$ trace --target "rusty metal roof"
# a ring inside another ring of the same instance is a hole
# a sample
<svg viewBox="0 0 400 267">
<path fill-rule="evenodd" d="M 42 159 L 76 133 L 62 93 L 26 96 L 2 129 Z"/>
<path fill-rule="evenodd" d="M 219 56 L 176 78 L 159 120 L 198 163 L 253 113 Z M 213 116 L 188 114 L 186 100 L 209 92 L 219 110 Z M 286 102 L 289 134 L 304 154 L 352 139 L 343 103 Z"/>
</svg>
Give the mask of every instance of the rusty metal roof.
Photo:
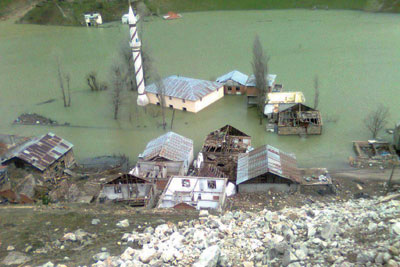
<svg viewBox="0 0 400 267">
<path fill-rule="evenodd" d="M 164 84 L 165 90 L 164 95 L 187 100 L 196 101 L 222 87 L 222 84 L 215 82 L 184 77 L 174 75 L 163 79 L 162 81 Z M 154 83 L 146 87 L 146 92 L 156 94 L 158 94 L 157 86 Z"/>
<path fill-rule="evenodd" d="M 244 154 L 239 155 L 237 171 L 237 179 L 236 184 L 238 185 L 249 180 L 269 172 L 297 183 L 300 183 L 300 173 L 297 167 L 297 161 L 294 155 L 288 154 L 280 150 L 269 145 L 265 145 L 254 150 Z"/>
<path fill-rule="evenodd" d="M 150 160 L 157 156 L 173 161 L 182 161 L 189 160 L 193 149 L 193 142 L 192 140 L 173 132 L 169 132 L 149 142 L 146 147 L 143 153 L 139 157 L 145 160 Z"/>
<path fill-rule="evenodd" d="M 33 139 L 29 142 L 25 143 L 12 151 L 12 154 L 8 156 L 8 160 L 12 158 L 18 158 L 23 160 L 35 167 L 41 171 L 43 171 L 48 167 L 54 162 L 65 154 L 72 149 L 73 145 L 67 141 L 61 138 L 50 132 L 42 137 Z"/>
</svg>

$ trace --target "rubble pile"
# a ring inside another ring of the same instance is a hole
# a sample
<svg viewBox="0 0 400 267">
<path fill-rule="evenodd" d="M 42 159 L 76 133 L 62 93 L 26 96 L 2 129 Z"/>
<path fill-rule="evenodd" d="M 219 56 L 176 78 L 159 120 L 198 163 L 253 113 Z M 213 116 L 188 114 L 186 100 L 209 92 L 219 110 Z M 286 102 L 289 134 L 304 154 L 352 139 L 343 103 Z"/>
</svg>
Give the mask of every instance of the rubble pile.
<svg viewBox="0 0 400 267">
<path fill-rule="evenodd" d="M 306 204 L 299 208 L 288 208 L 278 211 L 263 210 L 258 212 L 242 211 L 229 211 L 219 216 L 214 216 L 202 211 L 199 219 L 186 222 L 180 222 L 176 225 L 171 223 L 161 224 L 155 228 L 149 227 L 140 233 L 135 231 L 123 235 L 122 244 L 128 246 L 121 256 L 93 257 L 96 262 L 93 266 L 215 266 L 304 266 L 400 266 L 400 201 L 374 197 L 376 198 L 351 200 L 346 202 L 326 203 L 317 202 Z"/>
</svg>

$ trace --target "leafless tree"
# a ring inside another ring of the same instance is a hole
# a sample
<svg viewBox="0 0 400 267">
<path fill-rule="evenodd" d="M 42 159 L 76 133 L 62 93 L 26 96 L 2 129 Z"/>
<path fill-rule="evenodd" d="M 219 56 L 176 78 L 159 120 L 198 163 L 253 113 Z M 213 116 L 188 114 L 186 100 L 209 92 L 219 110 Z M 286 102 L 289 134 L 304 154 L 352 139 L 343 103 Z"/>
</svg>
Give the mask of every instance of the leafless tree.
<svg viewBox="0 0 400 267">
<path fill-rule="evenodd" d="M 124 82 L 121 71 L 121 67 L 118 65 L 114 65 L 111 70 L 112 78 L 112 90 L 111 94 L 113 107 L 114 119 L 117 120 L 120 109 L 122 102 L 123 96 Z"/>
<path fill-rule="evenodd" d="M 318 108 L 319 100 L 319 79 L 317 75 L 316 75 L 314 79 L 314 109 L 317 109 Z"/>
<path fill-rule="evenodd" d="M 108 89 L 106 83 L 99 83 L 97 78 L 97 74 L 94 70 L 86 75 L 86 80 L 89 87 L 91 91 L 100 91 Z"/>
<path fill-rule="evenodd" d="M 57 65 L 57 71 L 59 84 L 62 95 L 64 106 L 64 107 L 68 107 L 71 105 L 70 88 L 70 75 L 63 72 L 61 64 L 59 58 L 56 59 Z M 67 84 L 67 92 L 65 89 L 64 82 L 68 83 Z"/>
<path fill-rule="evenodd" d="M 388 122 L 389 115 L 389 108 L 384 106 L 381 103 L 375 110 L 368 114 L 368 115 L 364 120 L 365 127 L 369 130 L 372 135 L 372 139 L 373 137 L 375 139 L 380 131 L 385 128 Z"/>
<path fill-rule="evenodd" d="M 263 48 L 258 35 L 256 35 L 254 40 L 253 47 L 253 60 L 252 64 L 253 72 L 255 77 L 256 85 L 257 90 L 258 88 L 257 107 L 258 111 L 260 120 L 260 125 L 262 125 L 262 121 L 264 114 L 265 98 L 266 100 L 267 89 L 268 83 L 267 85 L 268 64 L 268 59 L 264 52 Z"/>
<path fill-rule="evenodd" d="M 154 72 L 155 84 L 157 88 L 157 97 L 159 101 L 161 109 L 162 121 L 162 125 L 164 130 L 166 129 L 165 110 L 165 86 L 161 78 L 157 72 L 155 70 Z"/>
</svg>

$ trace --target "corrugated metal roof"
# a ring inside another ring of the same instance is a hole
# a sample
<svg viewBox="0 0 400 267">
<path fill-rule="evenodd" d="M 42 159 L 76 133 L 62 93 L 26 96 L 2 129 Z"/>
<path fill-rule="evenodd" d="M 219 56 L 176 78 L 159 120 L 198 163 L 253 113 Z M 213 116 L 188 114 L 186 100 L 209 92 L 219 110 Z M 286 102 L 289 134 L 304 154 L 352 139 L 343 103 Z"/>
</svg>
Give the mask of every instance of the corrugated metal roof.
<svg viewBox="0 0 400 267">
<path fill-rule="evenodd" d="M 173 132 L 169 132 L 149 142 L 140 157 L 145 160 L 149 160 L 157 156 L 162 157 L 169 160 L 176 161 L 184 161 L 189 159 L 193 148 L 193 141 L 187 138 Z"/>
<path fill-rule="evenodd" d="M 222 86 L 220 83 L 209 81 L 190 78 L 173 75 L 163 79 L 165 90 L 164 95 L 187 100 L 196 101 L 205 96 L 213 92 Z M 146 87 L 146 92 L 149 93 L 158 94 L 157 85 L 154 83 Z"/>
<path fill-rule="evenodd" d="M 274 92 L 272 93 L 268 93 L 267 96 L 267 103 L 272 104 L 291 103 L 303 103 L 305 102 L 305 98 L 303 93 L 301 92 Z"/>
<path fill-rule="evenodd" d="M 300 173 L 297 167 L 297 161 L 294 155 L 288 154 L 280 150 L 269 145 L 265 145 L 254 150 L 244 154 L 240 154 L 238 161 L 237 174 L 237 179 L 236 184 L 238 185 L 249 180 L 269 172 L 288 179 L 298 183 L 300 182 Z"/>
<path fill-rule="evenodd" d="M 7 160 L 13 158 L 18 158 L 23 160 L 35 167 L 41 171 L 43 171 L 48 167 L 55 161 L 72 149 L 73 145 L 67 141 L 61 138 L 50 132 L 42 137 L 34 139 L 22 145 L 12 152 L 12 153 Z"/>
<path fill-rule="evenodd" d="M 268 74 L 267 77 L 268 86 L 273 86 L 274 83 L 276 79 L 277 75 L 275 74 Z M 253 73 L 248 79 L 246 83 L 246 86 L 256 86 L 255 76 Z"/>
<path fill-rule="evenodd" d="M 264 108 L 264 114 L 266 115 L 274 113 L 277 113 L 283 111 L 292 107 L 298 104 L 294 103 L 282 103 L 280 104 L 266 104 Z"/>
<path fill-rule="evenodd" d="M 234 70 L 216 79 L 216 81 L 220 83 L 224 83 L 230 80 L 231 80 L 240 84 L 245 85 L 249 77 L 248 76 L 248 75 L 242 73 L 236 70 Z"/>
</svg>

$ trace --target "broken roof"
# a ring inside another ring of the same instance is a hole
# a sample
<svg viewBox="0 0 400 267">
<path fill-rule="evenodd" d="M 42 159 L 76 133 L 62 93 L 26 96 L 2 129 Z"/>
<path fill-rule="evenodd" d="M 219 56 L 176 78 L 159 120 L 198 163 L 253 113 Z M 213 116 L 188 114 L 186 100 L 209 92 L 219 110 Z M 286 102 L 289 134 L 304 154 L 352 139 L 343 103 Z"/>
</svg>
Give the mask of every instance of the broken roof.
<svg viewBox="0 0 400 267">
<path fill-rule="evenodd" d="M 209 134 L 209 136 L 217 135 L 220 136 L 222 132 L 224 135 L 239 136 L 250 137 L 250 136 L 241 131 L 236 128 L 232 126 L 227 124 L 219 129 L 214 131 Z"/>
<path fill-rule="evenodd" d="M 267 78 L 268 87 L 269 86 L 273 86 L 274 83 L 276 79 L 277 75 L 275 74 L 268 74 L 266 78 Z M 256 83 L 255 76 L 253 73 L 248 79 L 246 82 L 246 86 L 256 86 Z"/>
<path fill-rule="evenodd" d="M 297 109 L 300 104 L 301 106 L 301 110 L 304 111 L 316 111 L 316 110 L 312 108 L 301 103 L 277 103 L 275 104 L 266 104 L 264 108 L 264 114 L 266 115 L 274 113 L 279 113 L 285 111 L 289 109 L 293 109 L 296 106 Z"/>
<path fill-rule="evenodd" d="M 300 183 L 300 175 L 299 170 L 297 167 L 297 161 L 294 155 L 288 154 L 280 150 L 269 145 L 265 145 L 254 150 L 244 154 L 239 155 L 237 171 L 237 179 L 236 184 L 238 185 L 249 180 L 269 172 L 297 183 Z"/>
<path fill-rule="evenodd" d="M 143 153 L 138 156 L 145 160 L 150 160 L 158 156 L 169 160 L 176 161 L 184 161 L 189 159 L 193 148 L 193 141 L 187 138 L 173 132 L 169 132 L 149 142 L 146 147 Z"/>
<path fill-rule="evenodd" d="M 248 75 L 242 73 L 236 70 L 234 70 L 216 79 L 216 81 L 220 83 L 224 83 L 230 80 L 238 83 L 244 85 L 246 85 L 246 83 L 249 77 L 248 76 Z"/>
<path fill-rule="evenodd" d="M 203 97 L 213 92 L 222 86 L 220 83 L 209 81 L 190 78 L 173 75 L 163 79 L 162 81 L 164 85 L 165 89 L 164 95 L 177 98 L 194 101 L 200 100 Z M 158 94 L 157 85 L 154 83 L 146 87 L 146 92 L 149 93 Z"/>
<path fill-rule="evenodd" d="M 6 161 L 12 158 L 18 158 L 25 161 L 35 167 L 41 171 L 43 171 L 47 168 L 58 159 L 72 149 L 73 145 L 67 141 L 61 138 L 50 132 L 42 137 L 33 139 L 12 150 L 10 154 L 5 161 Z"/>
</svg>

